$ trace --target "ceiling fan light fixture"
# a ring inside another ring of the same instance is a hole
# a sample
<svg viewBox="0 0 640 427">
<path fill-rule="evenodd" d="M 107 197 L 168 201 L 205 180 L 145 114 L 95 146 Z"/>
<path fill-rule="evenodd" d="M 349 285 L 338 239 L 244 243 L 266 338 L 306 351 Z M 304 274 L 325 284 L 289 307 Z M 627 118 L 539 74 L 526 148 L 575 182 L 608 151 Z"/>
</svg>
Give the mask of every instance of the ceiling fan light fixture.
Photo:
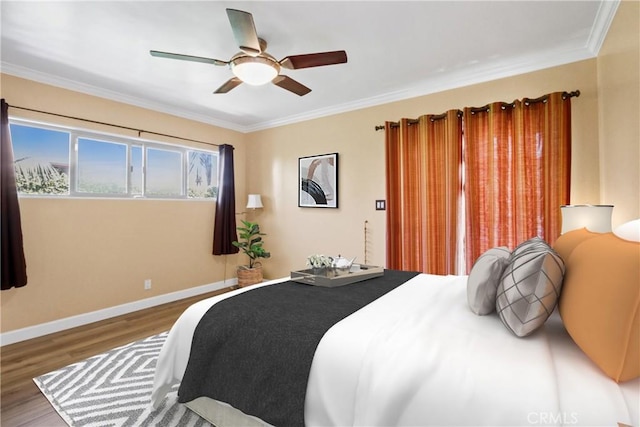
<svg viewBox="0 0 640 427">
<path fill-rule="evenodd" d="M 231 65 L 232 73 L 245 83 L 252 85 L 263 85 L 272 81 L 279 73 L 279 64 L 271 59 L 262 56 L 254 57 L 244 56 L 232 60 Z"/>
<path fill-rule="evenodd" d="M 241 10 L 226 8 L 227 14 L 237 43 L 241 50 L 228 61 L 189 55 L 151 50 L 150 54 L 155 57 L 197 62 L 219 66 L 229 66 L 234 76 L 217 88 L 213 93 L 218 94 L 226 93 L 243 83 L 251 85 L 264 85 L 270 82 L 279 87 L 299 96 L 303 96 L 311 92 L 310 88 L 285 75 L 280 75 L 281 68 L 292 69 L 292 70 L 347 63 L 347 56 L 345 51 L 333 51 L 287 56 L 279 61 L 271 55 L 266 52 L 267 42 L 263 39 L 258 37 L 253 19 L 252 14 Z"/>
</svg>

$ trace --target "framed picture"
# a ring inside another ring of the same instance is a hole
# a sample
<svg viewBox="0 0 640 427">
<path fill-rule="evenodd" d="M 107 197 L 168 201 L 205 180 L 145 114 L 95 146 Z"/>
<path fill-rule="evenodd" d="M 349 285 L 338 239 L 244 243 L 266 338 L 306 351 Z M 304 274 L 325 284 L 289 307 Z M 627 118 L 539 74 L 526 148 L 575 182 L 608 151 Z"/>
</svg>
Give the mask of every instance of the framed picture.
<svg viewBox="0 0 640 427">
<path fill-rule="evenodd" d="M 326 154 L 299 158 L 299 189 L 298 206 L 303 207 L 326 208 L 338 208 L 338 153 Z"/>
</svg>

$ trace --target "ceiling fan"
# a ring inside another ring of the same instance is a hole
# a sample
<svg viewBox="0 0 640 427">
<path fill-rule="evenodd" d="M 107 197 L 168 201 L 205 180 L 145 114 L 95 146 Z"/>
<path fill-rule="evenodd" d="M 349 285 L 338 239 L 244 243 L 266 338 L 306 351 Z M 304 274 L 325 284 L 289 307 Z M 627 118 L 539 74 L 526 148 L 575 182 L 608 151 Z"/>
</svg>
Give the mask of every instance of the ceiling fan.
<svg viewBox="0 0 640 427">
<path fill-rule="evenodd" d="M 233 9 L 226 9 L 227 14 L 236 40 L 241 50 L 228 61 L 209 58 L 151 50 L 150 54 L 155 57 L 174 59 L 210 64 L 218 66 L 230 66 L 234 76 L 218 88 L 214 93 L 226 93 L 244 82 L 251 85 L 262 85 L 270 82 L 282 88 L 301 96 L 305 95 L 312 90 L 286 75 L 280 74 L 281 68 L 292 69 L 291 70 L 344 63 L 348 62 L 345 50 L 287 56 L 279 61 L 266 52 L 267 42 L 258 37 L 251 13 Z"/>
</svg>

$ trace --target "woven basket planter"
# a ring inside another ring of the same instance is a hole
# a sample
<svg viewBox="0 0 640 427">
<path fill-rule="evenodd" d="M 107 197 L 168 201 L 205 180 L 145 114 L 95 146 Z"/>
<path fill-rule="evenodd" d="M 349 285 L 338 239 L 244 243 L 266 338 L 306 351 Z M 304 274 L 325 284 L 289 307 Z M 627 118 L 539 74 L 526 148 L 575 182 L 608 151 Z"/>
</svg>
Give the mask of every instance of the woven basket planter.
<svg viewBox="0 0 640 427">
<path fill-rule="evenodd" d="M 239 287 L 243 287 L 262 282 L 263 278 L 262 266 L 255 266 L 254 268 L 240 267 L 237 269 L 238 285 Z"/>
</svg>

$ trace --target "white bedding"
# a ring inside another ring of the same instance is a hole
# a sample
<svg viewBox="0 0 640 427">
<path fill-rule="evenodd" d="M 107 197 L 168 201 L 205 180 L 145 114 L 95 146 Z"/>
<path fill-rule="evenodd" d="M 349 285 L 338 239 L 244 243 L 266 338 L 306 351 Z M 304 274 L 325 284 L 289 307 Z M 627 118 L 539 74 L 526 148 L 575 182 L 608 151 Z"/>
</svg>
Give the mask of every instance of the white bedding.
<svg viewBox="0 0 640 427">
<path fill-rule="evenodd" d="M 476 316 L 468 309 L 466 297 L 466 276 L 438 276 L 422 274 L 343 320 L 330 329 L 320 342 L 310 372 L 305 408 L 306 426 L 345 426 L 349 425 L 388 426 L 567 425 L 614 426 L 618 423 L 639 425 L 640 379 L 617 384 L 602 373 L 577 347 L 566 333 L 558 316 L 552 316 L 542 330 L 526 338 L 517 338 L 504 327 L 496 315 Z M 194 330 L 202 315 L 216 302 L 255 287 L 238 290 L 201 301 L 188 308 L 172 328 L 158 360 L 152 398 L 154 406 L 160 403 L 173 384 L 179 383 L 186 369 Z M 267 286 L 289 279 L 285 278 L 255 286 Z"/>
</svg>

